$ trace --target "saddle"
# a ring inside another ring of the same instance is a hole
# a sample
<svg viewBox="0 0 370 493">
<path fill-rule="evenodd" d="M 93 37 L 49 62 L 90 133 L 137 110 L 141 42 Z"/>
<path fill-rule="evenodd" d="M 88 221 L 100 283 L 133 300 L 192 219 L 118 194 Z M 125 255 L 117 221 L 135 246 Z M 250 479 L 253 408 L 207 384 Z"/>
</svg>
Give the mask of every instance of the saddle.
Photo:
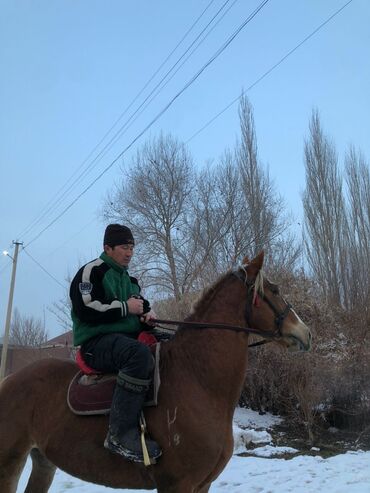
<svg viewBox="0 0 370 493">
<path fill-rule="evenodd" d="M 76 357 L 76 362 L 79 367 L 79 371 L 74 376 L 69 386 L 67 394 L 67 403 L 70 409 L 74 414 L 81 415 L 105 415 L 109 414 L 110 410 L 117 377 L 117 373 L 109 374 L 103 374 L 96 371 L 86 365 L 79 350 L 78 349 Z M 155 364 L 152 376 L 152 382 L 147 394 L 144 406 L 156 406 L 158 393 L 160 384 L 159 361 L 160 357 L 160 343 L 150 343 L 141 340 L 141 342 L 148 344 L 152 352 Z"/>
</svg>

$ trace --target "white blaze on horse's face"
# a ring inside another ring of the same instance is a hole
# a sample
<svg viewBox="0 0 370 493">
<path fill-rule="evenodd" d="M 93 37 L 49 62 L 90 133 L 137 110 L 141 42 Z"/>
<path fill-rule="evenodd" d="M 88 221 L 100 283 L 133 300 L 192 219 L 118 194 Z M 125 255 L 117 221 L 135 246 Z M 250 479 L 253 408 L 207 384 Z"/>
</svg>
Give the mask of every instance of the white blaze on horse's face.
<svg viewBox="0 0 370 493">
<path fill-rule="evenodd" d="M 311 347 L 312 336 L 308 327 L 300 318 L 289 303 L 280 295 L 278 286 L 270 281 L 260 272 L 257 276 L 254 285 L 254 293 L 252 303 L 254 306 L 254 314 L 262 317 L 266 317 L 262 324 L 273 324 L 273 332 L 275 340 L 282 345 L 286 347 L 291 351 L 308 351 Z M 256 300 L 257 297 L 260 301 Z"/>
<path fill-rule="evenodd" d="M 293 317 L 288 317 L 286 320 L 286 327 L 283 326 L 282 335 L 282 343 L 286 345 L 290 351 L 307 351 L 311 349 L 312 337 L 311 331 L 307 326 L 300 318 L 291 307 L 290 312 Z"/>
<path fill-rule="evenodd" d="M 291 306 L 279 293 L 277 286 L 269 283 L 269 280 L 268 282 L 273 288 L 271 292 L 279 297 L 285 308 L 289 307 L 287 313 L 282 322 L 281 331 L 281 342 L 284 346 L 288 347 L 289 351 L 307 351 L 311 349 L 312 339 L 312 335 L 310 330 L 306 324 L 304 323 Z"/>
<path fill-rule="evenodd" d="M 270 332 L 276 341 L 293 351 L 297 350 L 306 351 L 311 348 L 312 335 L 309 329 L 298 316 L 287 301 L 280 295 L 278 286 L 267 279 L 264 275 L 262 269 L 264 258 L 264 252 L 262 251 L 251 261 L 245 256 L 240 271 L 245 274 L 245 284 L 249 287 L 249 291 L 252 295 L 249 321 L 247 316 L 247 323 L 251 323 L 253 328 L 253 323 L 257 322 L 256 328 L 264 328 L 270 327 Z M 261 299 L 261 308 L 257 308 Z"/>
</svg>

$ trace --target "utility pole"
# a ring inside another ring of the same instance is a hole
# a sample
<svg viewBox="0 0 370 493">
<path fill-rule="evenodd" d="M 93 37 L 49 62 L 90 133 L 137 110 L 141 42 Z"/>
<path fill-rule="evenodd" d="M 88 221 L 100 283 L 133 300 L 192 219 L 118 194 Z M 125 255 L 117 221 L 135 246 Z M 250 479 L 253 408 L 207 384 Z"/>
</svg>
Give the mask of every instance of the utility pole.
<svg viewBox="0 0 370 493">
<path fill-rule="evenodd" d="M 11 317 L 13 300 L 17 263 L 19 246 L 24 244 L 22 242 L 14 241 L 15 249 L 14 258 L 10 256 L 6 251 L 4 254 L 9 256 L 12 259 L 13 263 L 11 281 L 7 311 L 4 336 L 3 340 L 3 344 L 1 356 L 0 375 L 0 381 L 5 377 L 7 353 L 8 349 L 9 337 Z"/>
</svg>

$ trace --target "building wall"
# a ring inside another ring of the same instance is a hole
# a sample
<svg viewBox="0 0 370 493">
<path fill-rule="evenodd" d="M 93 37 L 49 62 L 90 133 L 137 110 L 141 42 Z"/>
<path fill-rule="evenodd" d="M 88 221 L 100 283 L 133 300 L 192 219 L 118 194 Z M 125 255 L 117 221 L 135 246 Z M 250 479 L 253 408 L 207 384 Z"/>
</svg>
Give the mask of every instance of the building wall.
<svg viewBox="0 0 370 493">
<path fill-rule="evenodd" d="M 9 346 L 7 352 L 6 375 L 13 373 L 30 364 L 41 359 L 49 358 L 68 359 L 74 360 L 74 356 L 75 352 L 73 346 L 59 345 L 49 346 L 35 348 L 31 347 Z M 0 346 L 0 355 L 2 351 L 2 346 Z"/>
</svg>

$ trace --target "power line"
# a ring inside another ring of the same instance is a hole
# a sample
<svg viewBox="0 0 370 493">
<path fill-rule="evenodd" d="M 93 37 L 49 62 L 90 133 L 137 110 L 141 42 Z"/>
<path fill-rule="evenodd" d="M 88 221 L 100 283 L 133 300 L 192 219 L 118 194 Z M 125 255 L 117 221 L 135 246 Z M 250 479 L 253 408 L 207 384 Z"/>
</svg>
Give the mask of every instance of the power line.
<svg viewBox="0 0 370 493">
<path fill-rule="evenodd" d="M 96 220 L 95 217 L 94 218 L 84 225 L 85 226 L 80 227 L 79 231 L 75 233 L 69 237 L 63 242 L 61 243 L 53 250 L 45 256 L 47 258 L 51 256 L 57 251 L 62 248 L 68 243 L 72 240 L 77 237 L 89 226 Z"/>
<path fill-rule="evenodd" d="M 5 272 L 6 269 L 10 267 L 11 264 L 12 266 L 11 262 L 9 263 L 4 266 L 3 267 L 0 271 L 0 274 L 3 274 L 1 273 Z"/>
<path fill-rule="evenodd" d="M 242 23 L 224 43 L 214 54 L 183 87 L 167 104 L 150 122 L 117 156 L 109 165 L 105 167 L 101 173 L 59 214 L 33 238 L 28 242 L 27 246 L 28 246 L 35 241 L 48 229 L 66 213 L 87 191 L 91 189 L 94 184 L 135 144 L 171 106 L 200 76 L 225 50 L 243 29 L 261 10 L 268 2 L 270 0 L 263 0 L 259 5 Z"/>
<path fill-rule="evenodd" d="M 276 63 L 261 76 L 257 79 L 246 89 L 242 93 L 234 99 L 190 137 L 185 143 L 187 144 L 197 136 L 238 101 L 239 101 L 242 96 L 244 92 L 248 92 L 266 77 L 274 70 L 280 65 L 291 55 L 303 45 L 307 41 L 311 38 L 327 24 L 343 10 L 354 0 L 350 0 L 336 11 L 298 44 L 285 55 Z"/>
<path fill-rule="evenodd" d="M 216 27 L 235 4 L 239 0 L 234 0 L 234 1 L 213 26 L 209 30 L 189 54 L 170 77 L 166 81 L 166 78 L 172 71 L 183 57 L 208 27 L 213 20 L 221 11 L 227 2 L 226 2 L 211 20 L 204 29 L 167 73 L 149 94 L 146 98 L 125 123 L 116 133 L 113 137 L 110 142 L 113 145 L 119 140 L 139 117 L 151 103 L 162 91 L 174 77 L 187 61 L 194 53 Z M 105 152 L 103 156 L 107 153 Z"/>
<path fill-rule="evenodd" d="M 137 100 L 166 63 L 203 16 L 215 0 L 211 0 L 174 48 L 165 59 L 142 88 L 109 129 L 84 160 L 78 168 L 52 198 L 41 211 L 41 215 L 37 216 L 25 230 L 19 236 L 25 237 L 35 226 L 41 222 L 43 218 L 51 212 L 61 202 L 71 189 L 83 178 L 100 155 L 111 144 L 112 138 L 88 166 L 72 183 L 63 193 L 61 193 L 76 174 L 84 165 L 103 142 Z M 231 0 L 226 0 L 224 5 L 230 1 Z M 61 194 L 59 198 L 54 198 Z M 113 138 L 115 138 L 117 134 L 115 134 Z M 223 6 L 219 9 L 222 10 Z M 160 83 L 164 80 L 162 79 Z"/>
<path fill-rule="evenodd" d="M 81 173 L 67 190 L 61 196 L 53 207 L 46 212 L 46 214 L 62 201 L 69 191 L 74 189 L 81 181 L 104 157 L 113 146 L 131 126 L 147 107 L 157 96 L 178 71 L 179 68 L 163 86 L 159 89 L 145 106 L 136 118 L 134 117 L 153 94 L 161 85 L 199 38 L 220 14 L 230 0 L 226 0 L 220 8 L 203 29 L 200 33 L 185 51 L 172 66 L 151 91 L 145 99 L 126 121 L 116 132 L 89 164 Z M 230 9 L 236 2 L 238 0 L 234 0 L 233 4 L 227 10 L 212 28 L 208 32 L 180 66 L 181 67 L 196 50 L 218 24 Z"/>
<path fill-rule="evenodd" d="M 64 285 L 49 272 L 34 258 L 33 258 L 27 250 L 23 246 L 23 250 L 26 254 L 39 268 L 43 270 L 44 274 L 45 273 L 52 279 L 60 286 L 64 289 L 66 288 L 66 285 Z"/>
</svg>

